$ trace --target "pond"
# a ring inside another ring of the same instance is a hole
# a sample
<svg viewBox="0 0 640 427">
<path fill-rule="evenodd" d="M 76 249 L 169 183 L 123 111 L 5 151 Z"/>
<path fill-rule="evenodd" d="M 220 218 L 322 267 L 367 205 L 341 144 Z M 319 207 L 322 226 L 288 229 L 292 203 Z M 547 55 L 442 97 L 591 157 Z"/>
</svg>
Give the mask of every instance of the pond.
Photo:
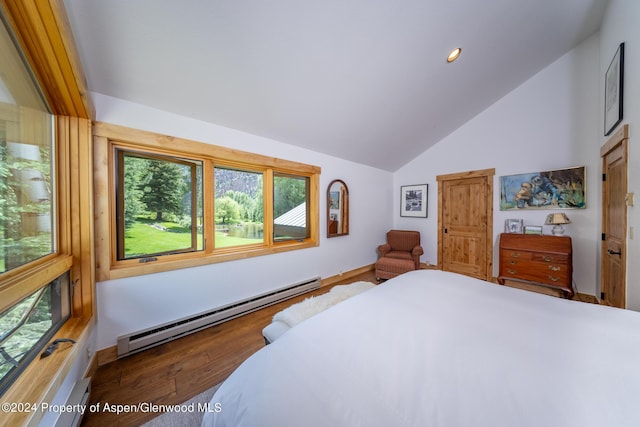
<svg viewBox="0 0 640 427">
<path fill-rule="evenodd" d="M 263 224 L 253 223 L 243 223 L 239 224 L 225 226 L 216 225 L 217 231 L 222 231 L 224 229 L 228 237 L 233 237 L 251 239 L 262 239 L 263 237 L 264 228 Z"/>
</svg>

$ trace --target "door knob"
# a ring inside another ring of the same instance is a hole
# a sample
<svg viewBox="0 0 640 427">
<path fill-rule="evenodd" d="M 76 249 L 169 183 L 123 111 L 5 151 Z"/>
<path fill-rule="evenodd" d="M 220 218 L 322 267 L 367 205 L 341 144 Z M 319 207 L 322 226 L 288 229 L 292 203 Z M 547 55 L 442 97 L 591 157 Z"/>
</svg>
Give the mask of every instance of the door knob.
<svg viewBox="0 0 640 427">
<path fill-rule="evenodd" d="M 622 250 L 614 251 L 610 249 L 608 249 L 607 252 L 611 255 L 621 255 L 621 251 Z"/>
</svg>

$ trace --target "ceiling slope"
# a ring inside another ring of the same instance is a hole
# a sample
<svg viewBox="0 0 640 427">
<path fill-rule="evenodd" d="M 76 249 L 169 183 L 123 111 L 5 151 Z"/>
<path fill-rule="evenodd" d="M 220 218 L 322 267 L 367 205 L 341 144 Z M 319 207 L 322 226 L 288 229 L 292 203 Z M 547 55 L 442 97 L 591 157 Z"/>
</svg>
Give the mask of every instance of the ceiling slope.
<svg viewBox="0 0 640 427">
<path fill-rule="evenodd" d="M 326 0 L 322 1 L 200 0 L 64 0 L 91 91 L 96 92 L 391 171 L 397 170 L 598 30 L 607 0 Z M 450 65 L 445 58 L 453 47 L 463 47 L 462 57 Z"/>
</svg>

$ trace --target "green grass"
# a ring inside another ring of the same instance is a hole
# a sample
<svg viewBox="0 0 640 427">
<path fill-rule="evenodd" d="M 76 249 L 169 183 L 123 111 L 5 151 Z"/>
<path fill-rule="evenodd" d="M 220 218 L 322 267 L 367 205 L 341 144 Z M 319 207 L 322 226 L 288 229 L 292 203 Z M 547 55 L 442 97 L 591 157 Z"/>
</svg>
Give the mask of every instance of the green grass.
<svg viewBox="0 0 640 427">
<path fill-rule="evenodd" d="M 159 230 L 141 222 L 135 222 L 125 233 L 125 256 L 133 256 L 179 250 L 191 247 L 191 234 L 183 232 L 172 232 Z M 202 236 L 198 235 L 198 246 L 201 247 Z"/>
<path fill-rule="evenodd" d="M 166 231 L 160 230 L 151 226 L 153 221 L 144 220 L 134 223 L 125 233 L 125 253 L 126 257 L 137 256 L 186 249 L 191 246 L 191 231 L 190 229 L 171 222 L 165 222 L 159 223 L 168 230 Z M 215 232 L 215 244 L 217 248 L 236 246 L 258 243 L 262 243 L 262 239 L 253 239 L 225 236 L 223 233 Z M 198 234 L 198 248 L 202 248 L 202 235 Z"/>
</svg>

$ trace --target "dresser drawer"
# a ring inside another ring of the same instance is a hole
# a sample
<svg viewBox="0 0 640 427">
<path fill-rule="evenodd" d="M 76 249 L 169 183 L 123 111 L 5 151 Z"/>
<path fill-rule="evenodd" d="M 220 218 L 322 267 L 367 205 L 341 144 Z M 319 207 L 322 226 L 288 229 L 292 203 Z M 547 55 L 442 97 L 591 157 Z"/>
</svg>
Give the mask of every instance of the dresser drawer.
<svg viewBox="0 0 640 427">
<path fill-rule="evenodd" d="M 533 256 L 532 252 L 506 249 L 501 252 L 501 257 L 506 258 L 504 259 L 523 260 L 531 260 Z"/>
<path fill-rule="evenodd" d="M 554 285 L 566 285 L 569 281 L 569 270 L 565 264 L 557 264 L 541 263 L 528 261 L 518 261 L 513 264 L 510 260 L 502 261 L 501 268 L 501 275 L 507 278 L 511 278 Z"/>
<path fill-rule="evenodd" d="M 543 262 L 548 263 L 561 263 L 565 264 L 568 263 L 568 255 L 564 254 L 560 254 L 538 253 L 533 253 L 531 258 L 535 261 Z"/>
</svg>

